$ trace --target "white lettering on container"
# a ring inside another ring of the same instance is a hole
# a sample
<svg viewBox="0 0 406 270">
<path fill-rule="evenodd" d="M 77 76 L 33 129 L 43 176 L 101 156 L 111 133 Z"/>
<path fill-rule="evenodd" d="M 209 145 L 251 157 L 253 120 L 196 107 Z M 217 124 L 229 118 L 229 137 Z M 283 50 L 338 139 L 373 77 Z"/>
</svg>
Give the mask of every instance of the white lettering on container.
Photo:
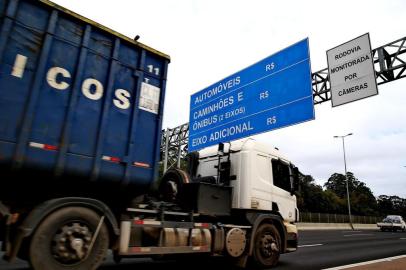
<svg viewBox="0 0 406 270">
<path fill-rule="evenodd" d="M 23 78 L 23 76 L 25 68 L 27 61 L 27 57 L 19 54 L 17 54 L 12 71 L 11 75 L 19 78 Z"/>
<path fill-rule="evenodd" d="M 61 81 L 58 82 L 57 80 L 57 76 L 60 74 L 61 75 L 65 78 L 71 78 L 71 74 L 65 69 L 58 67 L 53 67 L 51 68 L 50 68 L 47 74 L 47 81 L 50 86 L 58 90 L 64 90 L 69 87 L 69 84 L 67 82 Z"/>
<path fill-rule="evenodd" d="M 82 85 L 82 92 L 85 96 L 86 97 L 92 100 L 98 100 L 103 96 L 104 88 L 103 90 L 103 86 L 98 80 L 91 78 L 89 78 L 85 80 Z M 93 91 L 91 90 L 92 86 L 94 86 L 94 90 Z"/>
<path fill-rule="evenodd" d="M 113 102 L 115 106 L 121 109 L 127 109 L 130 107 L 130 103 L 129 99 L 131 95 L 130 94 L 127 90 L 121 89 L 117 89 L 115 92 L 115 99 L 113 99 Z"/>
<path fill-rule="evenodd" d="M 143 83 L 142 84 L 140 103 L 140 108 L 154 113 L 158 113 L 160 89 L 158 87 Z M 71 73 L 67 70 L 61 67 L 50 67 L 46 75 L 46 80 L 49 86 L 57 90 L 66 90 L 70 85 L 69 81 L 65 80 L 71 78 Z M 89 99 L 94 100 L 98 100 L 104 96 L 104 87 L 101 82 L 93 78 L 87 78 L 83 81 L 81 89 L 84 96 Z M 117 89 L 114 91 L 113 104 L 120 109 L 129 109 L 131 106 L 130 100 L 131 96 L 130 92 L 124 89 Z M 23 78 L 26 65 L 28 58 L 20 54 L 16 54 L 15 61 L 11 73 L 12 76 L 19 78 Z M 146 107 L 145 104 L 149 105 L 148 109 L 142 107 L 142 106 Z M 145 91 L 145 88 L 149 88 L 149 91 Z"/>
</svg>

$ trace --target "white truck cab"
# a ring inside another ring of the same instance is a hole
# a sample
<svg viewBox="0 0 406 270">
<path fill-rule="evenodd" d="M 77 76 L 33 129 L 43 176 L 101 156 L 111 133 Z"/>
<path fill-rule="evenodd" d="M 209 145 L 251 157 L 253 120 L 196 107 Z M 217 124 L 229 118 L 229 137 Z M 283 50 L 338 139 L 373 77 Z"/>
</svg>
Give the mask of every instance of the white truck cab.
<svg viewBox="0 0 406 270">
<path fill-rule="evenodd" d="M 230 175 L 235 179 L 229 183 L 233 187 L 232 204 L 232 208 L 237 209 L 252 209 L 278 212 L 282 216 L 283 220 L 290 223 L 298 221 L 299 212 L 297 208 L 296 197 L 293 192 L 295 188 L 293 174 L 294 167 L 287 158 L 280 154 L 279 150 L 268 145 L 257 141 L 251 138 L 235 141 L 224 145 L 224 153 L 230 152 L 230 163 L 231 161 Z M 208 176 L 218 177 L 217 168 L 219 160 L 218 155 L 218 147 L 214 146 L 199 151 L 199 163 L 196 174 L 197 177 Z M 226 161 L 228 157 L 222 156 L 221 162 Z"/>
<path fill-rule="evenodd" d="M 189 172 L 192 178 L 203 179 L 211 178 L 217 184 L 224 184 L 232 187 L 231 203 L 231 208 L 234 213 L 243 213 L 246 215 L 253 215 L 257 217 L 261 215 L 273 215 L 280 218 L 283 225 L 286 236 L 286 247 L 284 252 L 291 252 L 297 250 L 298 229 L 295 223 L 299 221 L 299 214 L 295 192 L 298 188 L 299 182 L 299 171 L 294 165 L 275 148 L 267 144 L 259 142 L 251 138 L 239 140 L 200 150 L 195 156 L 194 166 Z M 268 222 L 274 222 L 270 219 Z"/>
</svg>

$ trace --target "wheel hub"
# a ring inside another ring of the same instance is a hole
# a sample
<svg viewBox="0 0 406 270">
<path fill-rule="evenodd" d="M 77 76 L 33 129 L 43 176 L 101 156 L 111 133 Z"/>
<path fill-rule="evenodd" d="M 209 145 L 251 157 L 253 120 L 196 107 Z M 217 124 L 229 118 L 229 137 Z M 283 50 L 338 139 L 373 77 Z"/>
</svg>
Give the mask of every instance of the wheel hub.
<svg viewBox="0 0 406 270">
<path fill-rule="evenodd" d="M 56 260 L 64 264 L 73 264 L 78 262 L 85 258 L 89 248 L 92 237 L 91 233 L 86 225 L 76 222 L 74 223 L 66 224 L 58 230 L 53 239 L 52 244 L 52 254 Z"/>
<path fill-rule="evenodd" d="M 83 240 L 79 238 L 76 238 L 71 241 L 71 245 L 72 249 L 76 251 L 77 256 L 81 259 L 84 257 L 83 246 L 84 248 L 84 242 Z"/>
<path fill-rule="evenodd" d="M 260 250 L 263 256 L 268 258 L 272 256 L 274 252 L 278 252 L 279 250 L 278 246 L 275 240 L 272 236 L 267 234 L 268 235 L 263 235 L 260 242 Z"/>
</svg>

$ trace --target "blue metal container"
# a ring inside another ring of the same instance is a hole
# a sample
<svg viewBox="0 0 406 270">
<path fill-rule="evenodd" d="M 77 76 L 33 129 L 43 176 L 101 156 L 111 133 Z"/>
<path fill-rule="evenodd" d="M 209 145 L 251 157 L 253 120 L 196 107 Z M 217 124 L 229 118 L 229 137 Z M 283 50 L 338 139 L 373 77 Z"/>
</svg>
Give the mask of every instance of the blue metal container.
<svg viewBox="0 0 406 270">
<path fill-rule="evenodd" d="M 117 183 L 127 185 L 148 186 L 157 174 L 167 68 L 170 58 L 166 55 L 117 33 L 70 11 L 45 0 L 0 0 L 0 170 L 0 181 L 14 181 L 1 176 L 1 172 L 41 171 L 41 176 L 50 181 L 61 179 L 87 179 L 91 182 Z"/>
</svg>

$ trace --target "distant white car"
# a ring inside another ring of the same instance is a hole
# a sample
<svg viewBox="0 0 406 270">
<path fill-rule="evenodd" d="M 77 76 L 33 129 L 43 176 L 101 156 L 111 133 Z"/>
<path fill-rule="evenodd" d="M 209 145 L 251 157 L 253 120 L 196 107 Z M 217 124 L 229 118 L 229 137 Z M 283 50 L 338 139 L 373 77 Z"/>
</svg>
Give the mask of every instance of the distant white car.
<svg viewBox="0 0 406 270">
<path fill-rule="evenodd" d="M 405 231 L 406 229 L 406 224 L 402 217 L 403 216 L 395 215 L 389 215 L 385 218 L 384 218 L 382 222 L 378 222 L 377 224 L 378 228 L 380 228 L 381 231 L 395 231 L 400 230 Z"/>
</svg>

